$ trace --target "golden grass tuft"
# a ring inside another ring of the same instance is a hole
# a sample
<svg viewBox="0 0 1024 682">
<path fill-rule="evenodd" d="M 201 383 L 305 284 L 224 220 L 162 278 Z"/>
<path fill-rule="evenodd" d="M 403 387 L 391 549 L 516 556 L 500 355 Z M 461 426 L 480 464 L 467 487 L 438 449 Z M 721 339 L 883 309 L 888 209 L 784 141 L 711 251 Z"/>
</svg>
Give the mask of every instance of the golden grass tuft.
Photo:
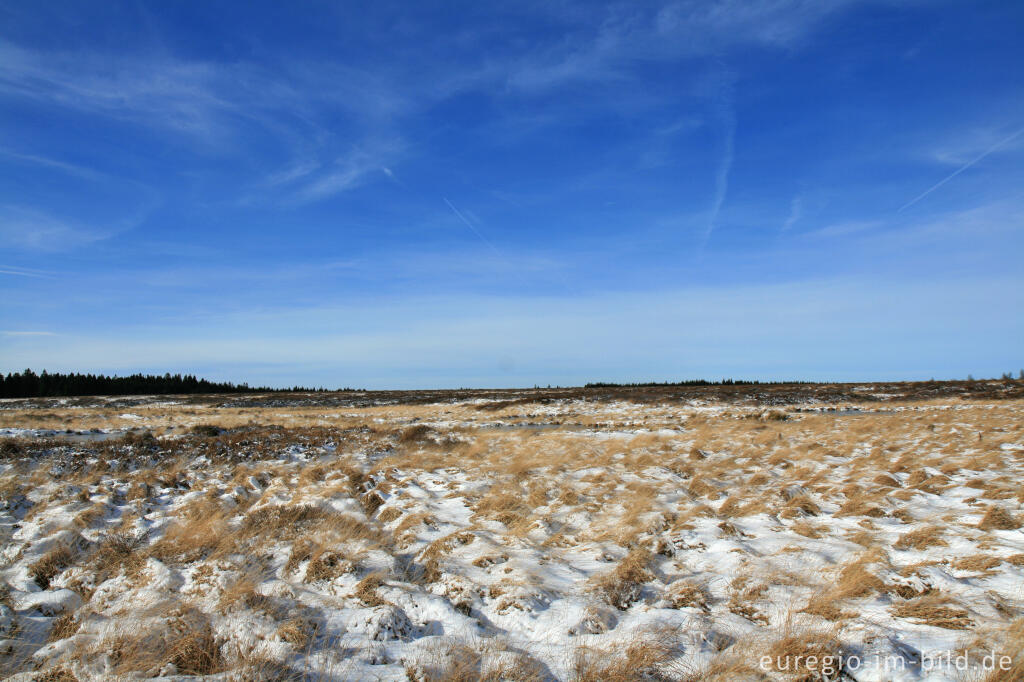
<svg viewBox="0 0 1024 682">
<path fill-rule="evenodd" d="M 993 671 L 985 678 L 985 682 L 1018 682 L 1024 678 L 1024 618 L 1018 618 L 1010 623 L 1005 629 L 1001 649 L 1013 657 L 1008 670 L 1000 668 Z"/>
<path fill-rule="evenodd" d="M 295 616 L 282 623 L 276 630 L 276 634 L 281 640 L 290 644 L 297 650 L 301 651 L 305 649 L 310 642 L 315 636 L 318 628 L 316 622 L 309 618 L 304 616 Z"/>
<path fill-rule="evenodd" d="M 97 652 L 108 655 L 118 677 L 158 670 L 169 664 L 173 664 L 179 675 L 209 675 L 225 671 L 228 667 L 220 651 L 223 641 L 215 636 L 206 617 L 193 609 L 170 619 L 160 630 L 124 632 L 106 640 L 98 646 Z"/>
<path fill-rule="evenodd" d="M 858 617 L 856 613 L 845 611 L 841 607 L 828 592 L 813 595 L 809 600 L 807 604 L 800 612 L 818 616 L 829 621 L 837 621 L 850 619 Z"/>
<path fill-rule="evenodd" d="M 72 564 L 79 553 L 67 544 L 61 544 L 49 551 L 29 567 L 30 574 L 37 585 L 42 589 L 48 589 L 52 579 Z"/>
<path fill-rule="evenodd" d="M 377 588 L 383 584 L 384 575 L 379 572 L 375 572 L 366 576 L 357 584 L 354 592 L 354 596 L 367 606 L 372 607 L 378 606 L 388 603 L 377 594 Z"/>
<path fill-rule="evenodd" d="M 204 517 L 195 517 L 176 521 L 167 528 L 162 537 L 149 547 L 149 555 L 165 562 L 188 563 L 224 554 L 235 544 L 224 513 L 216 512 Z"/>
<path fill-rule="evenodd" d="M 953 569 L 964 571 L 976 572 L 981 574 L 990 575 L 994 573 L 991 569 L 1001 564 L 1002 560 L 1000 558 L 988 555 L 980 554 L 972 556 L 957 558 L 950 564 Z"/>
<path fill-rule="evenodd" d="M 877 499 L 875 495 L 865 494 L 860 494 L 852 497 L 845 501 L 836 512 L 835 516 L 839 517 L 852 516 L 863 516 L 875 518 L 879 518 L 885 516 L 885 512 L 877 504 Z"/>
<path fill-rule="evenodd" d="M 73 635 L 78 631 L 81 625 L 74 613 L 65 613 L 54 619 L 47 639 L 48 643 L 64 639 Z"/>
<path fill-rule="evenodd" d="M 799 535 L 812 539 L 818 539 L 828 534 L 829 530 L 828 526 L 803 520 L 798 520 L 791 525 L 790 529 Z"/>
<path fill-rule="evenodd" d="M 771 670 L 789 675 L 796 675 L 799 680 L 832 680 L 838 678 L 842 655 L 842 649 L 836 636 L 831 632 L 821 632 L 809 631 L 786 634 L 768 647 L 762 660 L 770 658 L 770 662 L 766 667 Z"/>
<path fill-rule="evenodd" d="M 145 544 L 147 539 L 144 533 L 117 532 L 108 534 L 98 546 L 93 557 L 93 564 L 101 580 L 123 569 L 130 574 L 137 572 L 145 563 L 145 559 L 140 550 Z"/>
<path fill-rule="evenodd" d="M 395 507 L 388 507 L 388 508 L 381 510 L 377 516 L 378 520 L 383 523 L 387 523 L 396 520 L 402 516 L 402 511 Z"/>
<path fill-rule="evenodd" d="M 942 537 L 944 531 L 941 527 L 932 525 L 903 534 L 894 544 L 893 547 L 900 550 L 922 550 L 930 547 L 945 546 L 948 544 Z"/>
<path fill-rule="evenodd" d="M 330 581 L 346 573 L 354 572 L 358 567 L 358 563 L 339 551 L 324 548 L 318 546 L 310 555 L 304 578 L 305 583 L 323 580 Z"/>
<path fill-rule="evenodd" d="M 982 530 L 1015 530 L 1021 528 L 1024 522 L 1010 514 L 1005 508 L 992 506 L 986 512 L 977 527 Z"/>
<path fill-rule="evenodd" d="M 220 648 L 221 642 L 213 634 L 208 623 L 192 629 L 188 629 L 177 633 L 168 643 L 167 658 L 175 667 L 179 674 L 192 675 L 207 675 L 220 672 L 226 669 L 225 663 L 221 656 Z"/>
<path fill-rule="evenodd" d="M 672 628 L 655 626 L 638 632 L 613 650 L 582 647 L 575 652 L 573 664 L 574 682 L 629 682 L 640 679 L 673 679 L 679 677 L 679 672 L 671 665 L 679 650 L 679 633 Z"/>
<path fill-rule="evenodd" d="M 894 617 L 908 619 L 916 623 L 940 628 L 961 630 L 971 628 L 974 624 L 966 611 L 938 592 L 934 592 L 902 603 L 894 605 L 890 610 Z"/>
<path fill-rule="evenodd" d="M 709 611 L 708 596 L 705 590 L 699 584 L 684 580 L 680 580 L 668 586 L 666 593 L 668 599 L 673 608 L 697 608 L 705 611 Z"/>
<path fill-rule="evenodd" d="M 786 509 L 795 511 L 807 516 L 820 516 L 821 510 L 819 506 L 811 497 L 806 494 L 798 494 L 790 499 L 786 504 Z"/>
<path fill-rule="evenodd" d="M 600 596 L 611 605 L 621 610 L 625 610 L 633 603 L 639 599 L 642 585 L 651 580 L 654 576 L 648 569 L 651 559 L 651 553 L 647 549 L 638 547 L 629 552 L 613 570 L 591 579 L 591 590 Z"/>
</svg>

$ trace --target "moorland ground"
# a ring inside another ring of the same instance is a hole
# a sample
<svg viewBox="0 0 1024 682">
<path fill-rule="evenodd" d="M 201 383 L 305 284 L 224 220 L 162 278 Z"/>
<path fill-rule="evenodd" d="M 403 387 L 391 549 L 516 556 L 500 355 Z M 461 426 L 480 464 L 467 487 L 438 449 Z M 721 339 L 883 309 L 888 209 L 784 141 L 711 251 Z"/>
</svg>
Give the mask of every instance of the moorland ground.
<svg viewBox="0 0 1024 682">
<path fill-rule="evenodd" d="M 174 396 L 13 400 L 0 402 L 0 673 L 27 680 L 100 680 L 136 677 L 239 679 L 588 680 L 901 679 L 1024 680 L 1024 380 L 904 384 L 725 386 Z"/>
</svg>

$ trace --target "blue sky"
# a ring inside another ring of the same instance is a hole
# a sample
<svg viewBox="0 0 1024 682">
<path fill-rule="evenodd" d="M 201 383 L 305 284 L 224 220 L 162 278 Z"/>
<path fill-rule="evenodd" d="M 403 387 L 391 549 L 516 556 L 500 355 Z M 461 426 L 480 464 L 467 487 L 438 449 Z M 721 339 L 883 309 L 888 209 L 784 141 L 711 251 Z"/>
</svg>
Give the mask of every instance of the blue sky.
<svg viewBox="0 0 1024 682">
<path fill-rule="evenodd" d="M 694 378 L 919 379 L 995 375 L 1024 365 L 1024 4 L 1017 2 L 726 1 L 655 3 L 544 2 L 540 3 L 0 2 L 0 370 L 183 371 L 253 383 L 368 387 L 505 386 Z"/>
</svg>

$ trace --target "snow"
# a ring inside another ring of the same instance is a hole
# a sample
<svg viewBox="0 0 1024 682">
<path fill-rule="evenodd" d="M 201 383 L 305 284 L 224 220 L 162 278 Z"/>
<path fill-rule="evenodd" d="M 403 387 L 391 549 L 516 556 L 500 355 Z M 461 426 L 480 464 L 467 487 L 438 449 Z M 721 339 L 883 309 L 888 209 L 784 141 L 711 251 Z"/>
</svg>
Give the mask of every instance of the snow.
<svg viewBox="0 0 1024 682">
<path fill-rule="evenodd" d="M 954 664 L 926 665 L 943 652 L 958 652 L 975 633 L 993 647 L 1022 604 L 1024 530 L 977 527 L 990 505 L 1021 514 L 1021 404 L 906 404 L 845 418 L 820 405 L 799 405 L 782 426 L 764 421 L 761 407 L 561 400 L 482 413 L 488 399 L 410 407 L 396 405 L 322 414 L 325 419 L 374 425 L 370 442 L 347 441 L 337 430 L 309 442 L 272 441 L 261 460 L 234 459 L 211 448 L 156 467 L 125 444 L 98 455 L 95 444 L 73 442 L 41 456 L 39 469 L 5 466 L 0 522 L 5 540 L 0 573 L 9 595 L 0 608 L 0 639 L 36 666 L 69 666 L 80 679 L 107 679 L 117 671 L 115 659 L 94 653 L 118 637 L 164 631 L 195 616 L 209 624 L 227 668 L 238 669 L 255 654 L 324 679 L 406 679 L 407 671 L 439 671 L 461 646 L 477 652 L 480 671 L 523 665 L 525 655 L 550 679 L 574 680 L 580 651 L 605 652 L 611 661 L 654 632 L 670 632 L 675 646 L 659 664 L 670 679 L 696 673 L 728 651 L 762 651 L 789 628 L 836 633 L 844 655 L 860 659 L 846 674 L 856 681 L 962 679 Z M 850 615 L 836 622 L 803 610 L 814 596 L 828 592 L 843 568 L 860 559 L 887 589 L 835 600 Z M 970 618 L 969 630 L 949 629 L 893 614 L 905 594 L 941 594 Z M 222 522 L 217 532 L 236 538 L 228 549 L 179 555 L 159 549 L 177 523 Z M 307 504 L 333 517 L 322 526 L 259 530 L 252 539 L 236 539 L 256 511 Z M 616 606 L 594 587 L 642 550 L 645 558 L 643 579 L 625 585 Z M 878 473 L 889 473 L 900 485 L 871 494 L 884 515 L 844 515 L 843 505 L 860 490 L 872 493 Z M 97 553 L 113 537 L 138 538 L 134 557 L 103 573 Z M 898 548 L 901 536 L 935 526 L 943 528 L 939 544 Z M 438 433 L 420 444 L 404 445 L 398 435 L 411 424 L 430 425 Z M 39 580 L 38 564 L 64 547 L 73 555 L 46 580 Z M 308 540 L 335 557 L 325 570 L 313 571 L 315 553 L 300 557 L 299 546 Z M 58 618 L 73 613 L 77 631 L 47 643 Z M 32 440 L 53 435 L 38 429 L 7 427 L 0 435 Z M 697 585 L 704 601 L 677 603 L 673 595 Z M 957 561 L 981 555 L 997 562 L 982 571 Z M 161 663 L 164 680 L 187 678 L 173 663 Z M 344 524 L 364 524 L 366 535 L 343 536 Z M 149 412 L 119 414 L 146 428 Z M 800 511 L 789 504 L 810 499 L 817 511 Z M 145 479 L 148 492 L 132 498 L 135 481 Z M 303 419 L 293 410 L 273 413 L 276 418 Z M 286 633 L 287 623 L 297 623 L 301 639 Z M 86 509 L 99 509 L 96 520 L 81 520 Z M 893 670 L 886 657 L 895 657 L 907 667 Z M 357 488 L 351 470 L 367 475 Z M 777 672 L 762 670 L 768 679 L 787 679 Z M 695 492 L 698 478 L 711 492 Z M 873 545 L 856 542 L 866 532 Z"/>
</svg>

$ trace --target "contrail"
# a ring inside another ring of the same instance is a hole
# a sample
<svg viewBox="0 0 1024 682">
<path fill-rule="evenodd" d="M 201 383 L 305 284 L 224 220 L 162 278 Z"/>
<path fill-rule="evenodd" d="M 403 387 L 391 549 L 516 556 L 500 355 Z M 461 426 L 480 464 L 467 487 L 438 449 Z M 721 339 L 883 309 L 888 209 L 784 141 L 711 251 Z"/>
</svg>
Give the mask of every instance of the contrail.
<svg viewBox="0 0 1024 682">
<path fill-rule="evenodd" d="M 718 91 L 714 105 L 725 131 L 723 154 L 719 161 L 715 176 L 715 191 L 711 211 L 700 248 L 699 253 L 703 253 L 716 226 L 721 209 L 727 196 L 729 177 L 734 158 L 735 137 L 737 124 L 734 104 L 735 94 L 735 78 L 728 73 L 719 78 Z"/>
<path fill-rule="evenodd" d="M 445 197 L 442 197 L 447 205 L 458 218 L 482 241 L 497 254 L 500 256 L 501 252 L 475 228 L 471 222 Z"/>
<path fill-rule="evenodd" d="M 931 187 L 909 202 L 898 209 L 897 213 L 901 212 L 918 202 L 937 189 L 982 160 L 990 154 L 1007 144 L 1019 136 L 1024 132 L 1024 128 L 1021 128 L 1006 138 L 996 143 L 991 146 L 976 158 L 970 161 Z"/>
<path fill-rule="evenodd" d="M 724 152 L 718 167 L 715 180 L 715 194 L 711 213 L 704 238 L 705 247 L 714 229 L 728 190 L 728 179 L 734 156 L 735 120 L 729 120 L 727 126 Z"/>
</svg>

